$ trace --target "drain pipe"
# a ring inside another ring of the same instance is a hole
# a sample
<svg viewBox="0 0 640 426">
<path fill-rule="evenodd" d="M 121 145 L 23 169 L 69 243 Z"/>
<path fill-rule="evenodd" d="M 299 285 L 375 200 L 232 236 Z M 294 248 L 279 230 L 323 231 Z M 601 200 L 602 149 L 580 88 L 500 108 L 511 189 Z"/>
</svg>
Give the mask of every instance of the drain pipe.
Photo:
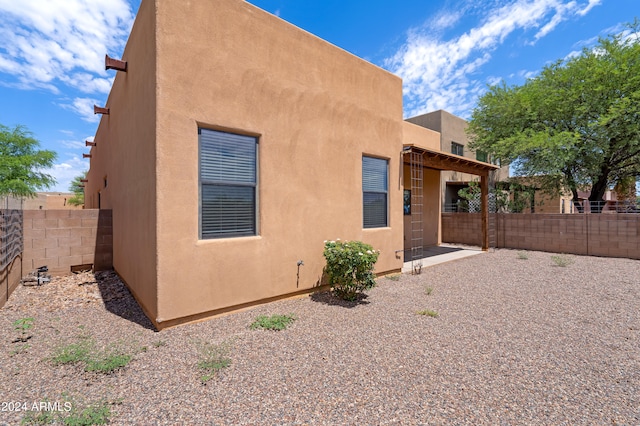
<svg viewBox="0 0 640 426">
<path fill-rule="evenodd" d="M 297 265 L 297 275 L 296 288 L 299 288 L 299 283 L 300 267 L 305 265 L 303 260 L 298 260 Z"/>
</svg>

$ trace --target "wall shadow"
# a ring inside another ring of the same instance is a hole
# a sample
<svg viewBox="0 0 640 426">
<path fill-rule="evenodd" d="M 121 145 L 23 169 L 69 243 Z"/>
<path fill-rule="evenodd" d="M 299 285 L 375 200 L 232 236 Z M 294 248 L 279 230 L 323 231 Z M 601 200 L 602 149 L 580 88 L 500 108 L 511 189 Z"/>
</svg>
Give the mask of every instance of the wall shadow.
<svg viewBox="0 0 640 426">
<path fill-rule="evenodd" d="M 135 323 L 149 330 L 157 331 L 127 287 L 114 270 L 100 271 L 94 273 L 95 280 L 98 286 L 105 308 L 111 313 L 131 322 Z"/>
<path fill-rule="evenodd" d="M 311 294 L 310 299 L 315 302 L 324 304 L 332 306 L 338 306 L 346 308 L 352 308 L 356 307 L 360 305 L 368 305 L 370 302 L 366 300 L 368 297 L 368 295 L 362 293 L 358 294 L 357 300 L 351 301 L 344 300 L 336 296 L 330 291 L 325 291 L 321 292 L 318 292 Z"/>
</svg>

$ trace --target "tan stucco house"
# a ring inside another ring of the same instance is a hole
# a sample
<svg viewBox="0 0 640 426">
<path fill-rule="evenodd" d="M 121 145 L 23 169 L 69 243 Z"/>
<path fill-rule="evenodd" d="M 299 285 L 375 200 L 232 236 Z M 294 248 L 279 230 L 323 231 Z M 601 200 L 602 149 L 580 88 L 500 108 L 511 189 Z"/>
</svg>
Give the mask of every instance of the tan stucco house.
<svg viewBox="0 0 640 426">
<path fill-rule="evenodd" d="M 187 2 L 175 0 L 143 0 L 122 58 L 127 67 L 117 74 L 90 152 L 90 167 L 85 188 L 86 207 L 113 210 L 113 265 L 158 329 L 203 318 L 229 310 L 310 291 L 322 284 L 324 239 L 363 240 L 381 251 L 375 271 L 382 273 L 401 270 L 404 250 L 440 243 L 440 168 L 456 167 L 486 175 L 494 167 L 471 159 L 461 160 L 440 152 L 440 133 L 403 121 L 401 79 L 244 1 L 230 0 Z M 403 213 L 405 189 L 413 191 L 411 215 Z"/>
<path fill-rule="evenodd" d="M 469 146 L 470 139 L 466 132 L 468 125 L 467 121 L 444 110 L 439 110 L 406 119 L 410 122 L 434 130 L 440 134 L 440 150 L 455 155 L 484 162 L 488 162 L 502 166 L 493 173 L 492 180 L 497 181 L 503 181 L 509 178 L 509 164 L 501 165 L 499 159 L 490 158 L 487 154 L 472 150 Z M 446 211 L 453 211 L 459 199 L 458 191 L 467 186 L 471 181 L 478 180 L 478 176 L 471 174 L 452 170 L 441 173 L 441 197 Z"/>
</svg>

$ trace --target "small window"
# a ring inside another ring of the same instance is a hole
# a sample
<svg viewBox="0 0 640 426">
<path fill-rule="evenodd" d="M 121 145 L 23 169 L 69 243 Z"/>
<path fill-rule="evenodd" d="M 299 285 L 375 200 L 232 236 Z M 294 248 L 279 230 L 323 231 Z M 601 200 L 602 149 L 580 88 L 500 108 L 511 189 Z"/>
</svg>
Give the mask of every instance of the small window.
<svg viewBox="0 0 640 426">
<path fill-rule="evenodd" d="M 483 162 L 487 162 L 488 157 L 486 152 L 478 151 L 476 153 L 476 160 Z"/>
<path fill-rule="evenodd" d="M 364 156 L 363 155 L 362 160 L 363 204 L 363 227 L 367 228 L 388 227 L 388 160 Z"/>
<path fill-rule="evenodd" d="M 246 236 L 257 235 L 256 219 L 257 159 L 258 141 L 255 137 L 205 129 L 199 129 L 200 203 L 200 235 L 202 239 Z"/>
<path fill-rule="evenodd" d="M 462 156 L 464 155 L 464 145 L 454 142 L 452 142 L 451 145 L 451 150 L 452 154 Z"/>
</svg>

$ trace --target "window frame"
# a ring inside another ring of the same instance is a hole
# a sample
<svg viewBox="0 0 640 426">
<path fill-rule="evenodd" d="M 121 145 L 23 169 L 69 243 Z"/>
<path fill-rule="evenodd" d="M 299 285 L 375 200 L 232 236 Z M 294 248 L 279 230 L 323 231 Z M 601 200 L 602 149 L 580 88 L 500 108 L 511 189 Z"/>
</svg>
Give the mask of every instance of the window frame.
<svg viewBox="0 0 640 426">
<path fill-rule="evenodd" d="M 259 223 L 258 221 L 259 213 L 259 135 L 242 133 L 239 132 L 199 126 L 198 129 L 198 196 L 199 200 L 198 211 L 198 236 L 200 240 L 216 240 L 230 238 L 250 237 L 259 235 Z M 210 132 L 235 137 L 251 139 L 254 141 L 254 148 L 252 161 L 253 165 L 253 182 L 227 180 L 219 180 L 203 177 L 203 173 L 205 166 L 203 163 L 203 146 L 202 133 Z M 230 188 L 252 188 L 252 200 L 251 227 L 248 231 L 236 230 L 231 228 L 217 232 L 213 231 L 206 232 L 203 228 L 203 208 L 204 202 L 203 195 L 205 187 Z"/>
<path fill-rule="evenodd" d="M 451 144 L 451 153 L 455 155 L 462 156 L 464 156 L 464 145 L 454 141 L 452 141 Z M 458 154 L 458 149 L 461 152 L 459 153 Z"/>
<path fill-rule="evenodd" d="M 389 227 L 390 220 L 389 215 L 389 159 L 386 158 L 363 154 L 362 159 L 362 218 L 363 229 L 372 229 Z M 385 165 L 384 172 L 384 190 L 377 189 L 365 188 L 365 159 L 377 161 L 383 161 Z M 367 224 L 367 215 L 366 202 L 367 194 L 375 194 L 377 195 L 384 194 L 385 200 L 385 212 L 384 223 Z"/>
</svg>

